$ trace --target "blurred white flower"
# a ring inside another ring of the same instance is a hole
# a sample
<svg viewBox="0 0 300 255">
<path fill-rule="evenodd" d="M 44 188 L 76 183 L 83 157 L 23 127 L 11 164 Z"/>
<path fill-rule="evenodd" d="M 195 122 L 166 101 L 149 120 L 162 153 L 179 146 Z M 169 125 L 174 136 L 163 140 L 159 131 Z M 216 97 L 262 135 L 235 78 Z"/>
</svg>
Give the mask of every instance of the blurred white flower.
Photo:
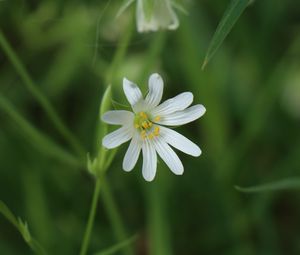
<svg viewBox="0 0 300 255">
<path fill-rule="evenodd" d="M 177 17 L 175 13 L 172 8 L 170 0 L 137 0 L 136 16 L 137 24 L 137 28 L 138 32 L 156 31 L 160 29 L 167 29 L 174 30 L 179 26 L 179 22 Z"/>
<path fill-rule="evenodd" d="M 102 141 L 103 146 L 109 149 L 114 148 L 130 140 L 131 141 L 123 160 L 123 169 L 130 172 L 134 167 L 139 157 L 140 151 L 142 151 L 143 158 L 142 173 L 145 180 L 152 181 L 155 177 L 157 166 L 157 152 L 173 173 L 177 175 L 183 174 L 184 168 L 179 158 L 170 145 L 175 148 L 185 153 L 195 157 L 200 156 L 201 152 L 200 148 L 195 144 L 180 134 L 173 130 L 163 126 L 179 126 L 193 121 L 199 118 L 204 114 L 206 110 L 204 106 L 199 104 L 189 107 L 193 100 L 193 94 L 190 92 L 184 92 L 173 98 L 167 100 L 159 105 L 163 92 L 163 80 L 159 74 L 152 74 L 149 78 L 149 92 L 145 99 L 144 99 L 138 86 L 125 78 L 123 80 L 123 89 L 128 101 L 131 105 L 133 112 L 122 110 L 115 110 L 106 112 L 102 117 L 103 121 L 109 124 L 116 125 L 122 125 L 122 127 L 104 137 Z"/>
<path fill-rule="evenodd" d="M 120 10 L 117 16 L 118 16 L 130 5 L 135 1 L 137 1 L 136 12 L 137 31 L 141 33 L 143 32 L 156 31 L 162 29 L 166 29 L 173 30 L 177 29 L 179 25 L 179 21 L 175 12 L 172 7 L 172 0 L 127 0 L 123 6 Z"/>
</svg>

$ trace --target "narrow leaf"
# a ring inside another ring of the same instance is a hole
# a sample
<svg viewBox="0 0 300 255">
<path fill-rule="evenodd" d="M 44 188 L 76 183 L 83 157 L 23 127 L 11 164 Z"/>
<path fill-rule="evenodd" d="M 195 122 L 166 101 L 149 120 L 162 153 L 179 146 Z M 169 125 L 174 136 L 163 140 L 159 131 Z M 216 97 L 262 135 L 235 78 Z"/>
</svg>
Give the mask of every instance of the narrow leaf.
<svg viewBox="0 0 300 255">
<path fill-rule="evenodd" d="M 125 0 L 121 7 L 120 8 L 116 16 L 117 19 L 122 13 L 123 15 L 123 12 L 136 0 Z"/>
<path fill-rule="evenodd" d="M 99 166 L 101 169 L 103 171 L 108 151 L 102 146 L 102 138 L 106 135 L 108 131 L 108 127 L 107 124 L 101 121 L 100 124 L 100 126 L 98 136 L 100 140 L 101 148 L 100 147 L 98 158 L 99 162 Z M 99 111 L 100 115 L 100 120 L 105 112 L 107 112 L 111 107 L 111 86 L 108 86 L 102 98 Z"/>
<path fill-rule="evenodd" d="M 47 254 L 45 250 L 41 245 L 36 239 L 32 238 L 30 242 L 31 243 L 28 243 L 31 248 L 36 254 L 41 255 L 45 255 Z"/>
<path fill-rule="evenodd" d="M 18 218 L 19 226 L 19 230 L 22 235 L 24 239 L 27 243 L 30 243 L 31 239 L 31 235 L 29 231 L 27 222 L 23 222 L 21 218 Z"/>
<path fill-rule="evenodd" d="M 0 200 L 0 213 L 11 223 L 19 230 L 19 228 L 18 221 L 10 210 L 3 201 Z"/>
<path fill-rule="evenodd" d="M 106 89 L 102 98 L 102 100 L 100 106 L 99 113 L 100 111 L 100 117 L 107 111 L 110 109 L 111 103 L 111 86 L 109 85 Z"/>
<path fill-rule="evenodd" d="M 108 156 L 107 154 L 107 159 L 103 167 L 103 171 L 106 171 L 110 166 L 118 150 L 118 148 L 116 148 L 111 150 L 110 149 Z"/>
<path fill-rule="evenodd" d="M 98 154 L 95 159 L 91 159 L 89 155 L 88 156 L 88 168 L 89 172 L 97 176 L 105 171 L 107 163 L 107 158 L 110 158 L 110 153 L 111 155 L 112 151 L 109 151 L 103 147 L 101 143 L 103 137 L 107 134 L 108 130 L 108 125 L 105 123 L 101 121 L 101 118 L 105 112 L 107 112 L 111 107 L 111 86 L 109 85 L 106 89 L 101 100 L 99 110 L 99 122 L 96 137 L 96 146 L 97 154 Z"/>
<path fill-rule="evenodd" d="M 246 8 L 252 1 L 253 0 L 232 0 L 224 14 L 215 32 L 211 41 L 205 57 L 205 59 L 202 66 L 202 70 L 204 69 L 207 64 L 216 52 L 218 48 L 219 48 L 226 37 L 229 33 L 240 16 Z"/>
<path fill-rule="evenodd" d="M 19 217 L 18 220 L 6 205 L 5 203 L 0 200 L 0 213 L 12 224 L 13 224 L 22 236 L 24 240 L 35 253 L 39 255 L 46 255 L 46 253 L 44 249 L 40 244 L 38 241 L 33 238 L 32 237 L 29 230 L 27 222 L 23 222 Z"/>
<path fill-rule="evenodd" d="M 95 254 L 96 255 L 107 255 L 116 254 L 114 253 L 118 252 L 135 241 L 137 241 L 136 240 L 138 236 L 136 235 L 133 236 L 121 242 L 116 244 L 109 248 L 103 251 L 101 251 Z"/>
<path fill-rule="evenodd" d="M 34 97 L 44 110 L 56 128 L 70 145 L 73 146 L 74 150 L 82 157 L 84 157 L 85 153 L 83 149 L 77 140 L 64 124 L 61 118 L 59 117 L 54 108 L 48 99 L 40 89 L 34 82 L 25 67 L 8 41 L 3 33 L 0 28 L 0 46 L 23 81 L 24 85 L 31 94 Z"/>
<path fill-rule="evenodd" d="M 246 187 L 235 186 L 235 188 L 239 191 L 249 193 L 261 192 L 274 191 L 281 190 L 296 189 L 300 189 L 300 178 L 295 178 L 291 179 L 286 179 L 275 182 L 259 185 L 256 186 Z"/>
<path fill-rule="evenodd" d="M 0 94 L 0 108 L 15 122 L 17 129 L 24 137 L 29 142 L 40 151 L 44 152 L 45 154 L 56 158 L 61 160 L 61 161 L 73 166 L 77 166 L 80 164 L 77 158 L 68 152 L 63 148 L 57 144 L 50 138 L 38 130 L 30 123 L 20 115 L 18 111 L 15 108 L 5 97 Z"/>
</svg>

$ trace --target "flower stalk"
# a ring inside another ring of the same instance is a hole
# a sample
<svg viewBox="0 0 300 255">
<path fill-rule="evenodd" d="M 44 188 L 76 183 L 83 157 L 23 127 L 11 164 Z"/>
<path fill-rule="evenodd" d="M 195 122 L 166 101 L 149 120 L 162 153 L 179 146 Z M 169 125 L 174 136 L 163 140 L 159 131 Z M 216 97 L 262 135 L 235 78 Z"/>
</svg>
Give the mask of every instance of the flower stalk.
<svg viewBox="0 0 300 255">
<path fill-rule="evenodd" d="M 86 227 L 85 233 L 83 239 L 80 252 L 80 255 L 86 255 L 90 241 L 91 231 L 92 233 L 93 226 L 95 219 L 97 208 L 98 200 L 99 198 L 102 181 L 102 177 L 98 177 L 96 181 L 93 195 L 91 207 L 88 220 Z"/>
</svg>

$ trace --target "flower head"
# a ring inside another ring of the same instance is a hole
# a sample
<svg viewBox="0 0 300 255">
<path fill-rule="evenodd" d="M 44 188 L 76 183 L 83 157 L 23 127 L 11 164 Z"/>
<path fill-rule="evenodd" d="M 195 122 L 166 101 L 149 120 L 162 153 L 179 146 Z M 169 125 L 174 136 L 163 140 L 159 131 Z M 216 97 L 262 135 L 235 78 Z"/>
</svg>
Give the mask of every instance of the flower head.
<svg viewBox="0 0 300 255">
<path fill-rule="evenodd" d="M 174 174 L 179 175 L 183 174 L 184 168 L 181 161 L 171 146 L 185 153 L 195 157 L 200 156 L 201 152 L 200 148 L 187 138 L 172 129 L 164 126 L 179 126 L 193 121 L 201 117 L 206 111 L 203 105 L 196 105 L 189 107 L 193 100 L 193 94 L 190 92 L 185 92 L 160 104 L 163 92 L 163 81 L 160 75 L 155 73 L 150 76 L 149 81 L 149 91 L 145 99 L 144 99 L 138 86 L 125 78 L 123 80 L 123 89 L 128 101 L 132 108 L 133 112 L 122 110 L 115 110 L 106 112 L 102 117 L 103 121 L 109 124 L 116 125 L 121 125 L 122 127 L 104 137 L 102 143 L 105 148 L 112 149 L 130 140 L 131 141 L 123 160 L 123 169 L 130 172 L 135 166 L 141 151 L 143 156 L 142 174 L 146 181 L 152 181 L 155 177 L 157 166 L 157 153 L 167 165 Z"/>
<path fill-rule="evenodd" d="M 171 0 L 127 0 L 124 4 L 120 9 L 117 15 L 117 17 L 121 15 L 133 2 L 137 1 L 136 12 L 136 19 L 137 29 L 140 33 L 153 31 L 157 31 L 161 29 L 166 29 L 173 30 L 177 29 L 179 25 L 179 21 L 176 14 L 173 9 L 172 5 L 179 7 Z"/>
<path fill-rule="evenodd" d="M 136 16 L 137 24 L 137 28 L 138 32 L 156 31 L 160 29 L 167 29 L 174 30 L 179 26 L 179 22 L 175 12 L 172 8 L 171 4 L 171 0 L 137 0 Z"/>
</svg>

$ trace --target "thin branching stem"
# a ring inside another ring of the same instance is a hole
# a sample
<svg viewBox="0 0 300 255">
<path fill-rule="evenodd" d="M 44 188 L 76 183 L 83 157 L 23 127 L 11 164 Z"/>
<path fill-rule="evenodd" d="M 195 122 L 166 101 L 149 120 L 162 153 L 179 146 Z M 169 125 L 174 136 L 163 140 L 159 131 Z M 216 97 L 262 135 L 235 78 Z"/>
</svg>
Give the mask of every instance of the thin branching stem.
<svg viewBox="0 0 300 255">
<path fill-rule="evenodd" d="M 88 246 L 89 246 L 90 238 L 94 223 L 96 213 L 97 209 L 97 205 L 100 192 L 100 190 L 102 182 L 102 178 L 100 177 L 98 177 L 96 182 L 93 197 L 91 207 L 87 224 L 81 247 L 80 254 L 80 255 L 84 255 L 87 254 Z"/>
</svg>

